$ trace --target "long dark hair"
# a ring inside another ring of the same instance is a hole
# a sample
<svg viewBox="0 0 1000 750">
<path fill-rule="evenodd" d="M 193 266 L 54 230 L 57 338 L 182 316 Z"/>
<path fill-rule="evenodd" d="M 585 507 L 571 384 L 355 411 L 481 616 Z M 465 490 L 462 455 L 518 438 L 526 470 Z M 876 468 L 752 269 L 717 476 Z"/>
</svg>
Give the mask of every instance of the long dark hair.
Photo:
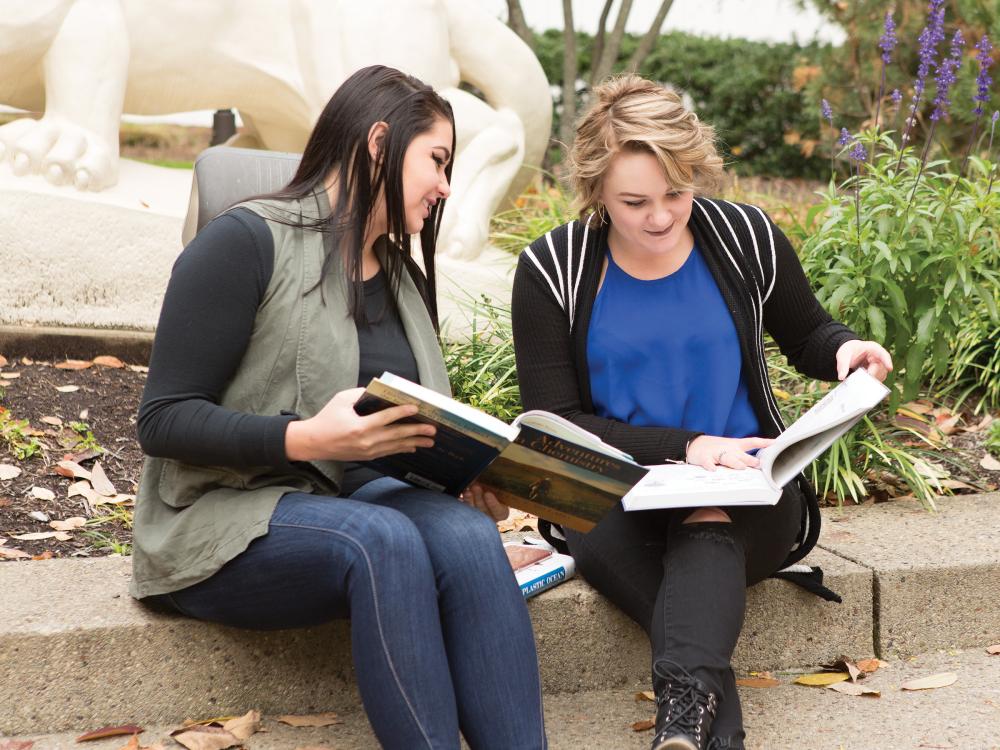
<svg viewBox="0 0 1000 750">
<path fill-rule="evenodd" d="M 324 276 L 332 262 L 345 262 L 349 277 L 349 310 L 357 324 L 365 323 L 362 260 L 364 237 L 380 194 L 384 196 L 390 248 L 383 255 L 383 264 L 393 305 L 403 269 L 411 274 L 424 299 L 434 326 L 438 328 L 434 263 L 435 248 L 445 201 L 441 199 L 434 205 L 419 234 L 424 267 L 423 273 L 410 254 L 410 236 L 406 229 L 402 176 L 404 156 L 413 138 L 429 130 L 439 117 L 452 124 L 451 159 L 444 170 L 450 182 L 455 149 L 454 117 L 451 105 L 423 81 L 387 66 L 375 65 L 358 70 L 343 82 L 322 111 L 306 145 L 297 171 L 287 186 L 263 198 L 302 199 L 325 187 L 326 178 L 333 172 L 338 186 L 336 202 L 329 216 L 305 226 L 328 233 L 327 252 L 323 267 Z M 369 154 L 368 141 L 371 126 L 380 121 L 388 125 L 374 162 Z"/>
</svg>

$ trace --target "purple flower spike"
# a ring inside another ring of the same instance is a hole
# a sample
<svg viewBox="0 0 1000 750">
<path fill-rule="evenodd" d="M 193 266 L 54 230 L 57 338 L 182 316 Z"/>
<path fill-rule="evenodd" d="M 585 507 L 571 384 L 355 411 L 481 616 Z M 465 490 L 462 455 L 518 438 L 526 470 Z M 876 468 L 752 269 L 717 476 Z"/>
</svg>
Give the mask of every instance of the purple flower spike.
<svg viewBox="0 0 1000 750">
<path fill-rule="evenodd" d="M 851 160 L 857 162 L 862 162 L 866 161 L 868 156 L 867 151 L 863 144 L 857 140 L 848 155 Z"/>
<path fill-rule="evenodd" d="M 930 117 L 931 121 L 936 121 L 947 114 L 951 102 L 949 96 L 951 86 L 955 83 L 957 70 L 961 64 L 962 49 L 965 43 L 960 29 L 956 31 L 952 39 L 949 57 L 940 64 L 935 80 L 937 89 L 935 98 L 933 103 L 935 108 Z"/>
<path fill-rule="evenodd" d="M 983 115 L 983 104 L 990 100 L 989 89 L 993 81 L 989 73 L 989 68 L 992 63 L 991 55 L 992 45 L 985 33 L 976 46 L 978 51 L 977 60 L 979 64 L 979 72 L 976 80 L 977 86 L 977 93 L 973 98 L 977 105 L 973 112 L 977 117 Z"/>
<path fill-rule="evenodd" d="M 909 139 L 910 131 L 916 120 L 916 114 L 926 86 L 926 80 L 932 68 L 936 67 L 937 61 L 937 46 L 944 38 L 944 0 L 930 0 L 928 8 L 928 22 L 918 37 L 919 47 L 918 55 L 919 61 L 917 77 L 914 83 L 914 93 L 902 138 L 902 144 L 905 145 Z"/>
<path fill-rule="evenodd" d="M 991 118 L 991 123 L 995 124 L 1000 118 L 1000 111 L 994 111 L 994 112 Z"/>
<path fill-rule="evenodd" d="M 897 43 L 896 29 L 891 10 L 885 14 L 884 28 L 884 32 L 879 41 L 878 45 L 882 52 L 881 58 L 885 65 L 891 64 L 891 55 Z"/>
<path fill-rule="evenodd" d="M 830 122 L 831 126 L 833 126 L 833 115 L 831 107 L 829 103 L 826 99 L 821 99 L 821 112 L 823 117 Z"/>
<path fill-rule="evenodd" d="M 842 128 L 840 132 L 840 136 L 837 141 L 837 145 L 844 147 L 848 145 L 852 142 L 853 138 L 846 128 Z"/>
<path fill-rule="evenodd" d="M 903 97 L 899 89 L 894 89 L 890 95 L 890 99 L 897 110 L 898 110 Z"/>
</svg>

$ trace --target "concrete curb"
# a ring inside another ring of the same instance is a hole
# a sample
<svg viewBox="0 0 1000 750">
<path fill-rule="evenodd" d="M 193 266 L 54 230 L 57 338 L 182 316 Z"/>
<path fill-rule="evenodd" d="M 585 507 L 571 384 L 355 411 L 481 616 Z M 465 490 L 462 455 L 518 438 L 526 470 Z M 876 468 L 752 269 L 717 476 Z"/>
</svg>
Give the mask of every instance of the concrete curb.
<svg viewBox="0 0 1000 750">
<path fill-rule="evenodd" d="M 348 624 L 341 622 L 305 630 L 262 633 L 239 630 L 151 612 L 128 597 L 129 560 L 120 558 L 97 558 L 0 564 L 3 619 L 0 623 L 0 734 L 51 732 L 87 725 L 126 722 L 139 715 L 147 722 L 172 722 L 209 711 L 222 716 L 252 705 L 267 713 L 356 710 L 359 704 L 350 657 Z M 828 583 L 845 595 L 846 607 L 824 602 L 785 582 L 770 580 L 751 590 L 745 634 L 737 653 L 737 665 L 744 670 L 817 663 L 842 653 L 871 654 L 871 572 L 853 563 L 820 552 L 815 561 L 827 567 Z M 642 630 L 581 580 L 573 580 L 529 601 L 546 694 L 625 687 L 648 689 L 649 649 Z"/>
<path fill-rule="evenodd" d="M 0 325 L 0 352 L 8 357 L 28 356 L 37 360 L 59 360 L 67 358 L 90 359 L 102 355 L 114 355 L 131 364 L 148 364 L 154 336 L 153 332 L 134 330 L 78 328 L 44 326 Z"/>
</svg>

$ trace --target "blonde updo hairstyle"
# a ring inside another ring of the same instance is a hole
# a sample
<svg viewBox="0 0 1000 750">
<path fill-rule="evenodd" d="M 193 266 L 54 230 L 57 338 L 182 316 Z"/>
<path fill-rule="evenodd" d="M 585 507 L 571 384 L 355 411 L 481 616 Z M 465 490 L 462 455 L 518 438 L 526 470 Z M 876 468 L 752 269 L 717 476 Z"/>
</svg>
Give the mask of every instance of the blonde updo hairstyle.
<svg viewBox="0 0 1000 750">
<path fill-rule="evenodd" d="M 571 185 L 575 195 L 574 208 L 581 216 L 593 212 L 602 223 L 606 218 L 599 199 L 604 176 L 613 157 L 621 151 L 646 152 L 655 156 L 663 168 L 667 181 L 673 189 L 704 194 L 717 187 L 723 175 L 723 163 L 716 150 L 714 128 L 699 121 L 694 113 L 685 107 L 681 98 L 675 91 L 635 75 L 626 75 L 607 80 L 592 90 L 592 104 L 578 122 L 574 142 L 569 154 L 569 170 Z"/>
</svg>

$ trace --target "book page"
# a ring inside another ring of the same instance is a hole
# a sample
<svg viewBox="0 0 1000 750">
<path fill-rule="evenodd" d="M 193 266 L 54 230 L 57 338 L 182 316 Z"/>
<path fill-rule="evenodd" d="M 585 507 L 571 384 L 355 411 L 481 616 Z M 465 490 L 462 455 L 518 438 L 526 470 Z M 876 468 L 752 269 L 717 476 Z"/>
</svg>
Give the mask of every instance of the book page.
<svg viewBox="0 0 1000 750">
<path fill-rule="evenodd" d="M 858 369 L 829 392 L 777 438 L 775 442 L 757 453 L 762 471 L 776 489 L 782 487 L 856 423 L 871 409 L 889 394 L 888 388 L 864 370 Z"/>
<path fill-rule="evenodd" d="M 604 442 L 597 436 L 590 432 L 555 414 L 540 410 L 532 410 L 523 413 L 514 420 L 513 425 L 517 426 L 524 424 L 562 439 L 570 441 L 610 456 L 631 461 L 632 457 L 628 454 Z"/>
<path fill-rule="evenodd" d="M 780 496 L 780 490 L 773 489 L 760 470 L 752 469 L 739 470 L 719 466 L 712 472 L 698 465 L 684 464 L 666 464 L 646 467 L 651 471 L 622 499 L 625 510 L 636 510 L 678 507 L 693 507 L 709 505 L 773 504 Z"/>
</svg>

